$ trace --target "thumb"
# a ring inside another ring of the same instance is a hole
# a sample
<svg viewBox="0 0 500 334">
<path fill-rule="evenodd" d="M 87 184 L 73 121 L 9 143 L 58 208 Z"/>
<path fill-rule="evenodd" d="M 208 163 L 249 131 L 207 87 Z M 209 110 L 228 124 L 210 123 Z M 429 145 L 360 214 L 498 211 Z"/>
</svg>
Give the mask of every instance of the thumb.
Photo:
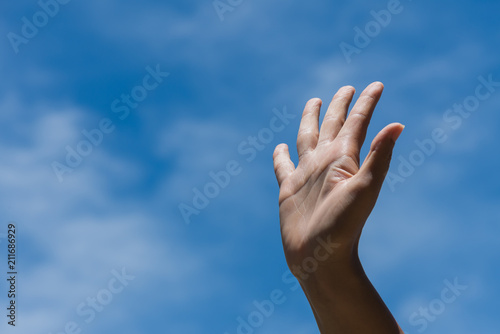
<svg viewBox="0 0 500 334">
<path fill-rule="evenodd" d="M 367 156 L 359 171 L 356 175 L 361 179 L 368 180 L 371 187 L 378 192 L 382 186 L 384 180 L 389 168 L 393 149 L 396 141 L 400 135 L 404 128 L 404 125 L 397 123 L 393 123 L 388 125 L 378 133 L 371 143 L 370 151 Z"/>
<path fill-rule="evenodd" d="M 276 176 L 279 186 L 280 186 L 284 179 L 291 175 L 295 169 L 294 165 L 290 158 L 288 147 L 286 144 L 279 144 L 275 149 L 273 154 L 274 168 Z"/>
</svg>

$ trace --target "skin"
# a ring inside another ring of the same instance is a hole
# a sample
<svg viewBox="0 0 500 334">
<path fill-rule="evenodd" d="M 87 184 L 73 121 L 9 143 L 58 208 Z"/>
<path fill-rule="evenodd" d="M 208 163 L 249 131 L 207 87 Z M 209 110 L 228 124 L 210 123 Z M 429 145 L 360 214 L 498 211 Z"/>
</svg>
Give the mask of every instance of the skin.
<svg viewBox="0 0 500 334">
<path fill-rule="evenodd" d="M 381 130 L 372 141 L 369 153 L 361 165 L 359 156 L 370 120 L 384 87 L 381 82 L 374 82 L 363 91 L 347 117 L 349 107 L 356 89 L 350 86 L 342 87 L 333 97 L 319 130 L 319 115 L 322 101 L 316 98 L 308 101 L 303 112 L 297 139 L 299 162 L 297 167 L 291 162 L 287 144 L 281 144 L 276 147 L 273 157 L 276 176 L 280 187 L 279 200 L 280 221 L 283 245 L 288 266 L 299 281 L 310 303 L 321 333 L 350 334 L 362 333 L 379 334 L 399 334 L 403 333 L 379 295 L 365 274 L 358 256 L 358 245 L 363 227 L 376 202 L 380 190 L 389 167 L 393 148 L 404 127 L 399 123 L 391 123 Z"/>
</svg>

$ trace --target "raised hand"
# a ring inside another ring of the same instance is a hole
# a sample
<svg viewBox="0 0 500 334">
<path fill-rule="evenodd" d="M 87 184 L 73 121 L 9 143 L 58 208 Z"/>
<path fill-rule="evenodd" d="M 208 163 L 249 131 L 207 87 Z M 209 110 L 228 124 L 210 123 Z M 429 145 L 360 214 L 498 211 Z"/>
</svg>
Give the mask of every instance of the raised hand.
<svg viewBox="0 0 500 334">
<path fill-rule="evenodd" d="M 302 285 L 311 303 L 322 333 L 330 333 L 334 329 L 339 333 L 358 333 L 379 333 L 358 323 L 355 316 L 351 317 L 344 312 L 350 308 L 348 303 L 344 309 L 334 301 L 328 300 L 331 310 L 324 310 L 331 319 L 323 320 L 320 300 L 326 301 L 318 292 L 324 292 L 324 297 L 337 290 L 346 297 L 340 290 L 347 288 L 353 289 L 353 293 L 367 292 L 368 306 L 382 308 L 382 314 L 376 311 L 367 317 L 378 323 L 382 321 L 381 333 L 393 333 L 397 326 L 363 272 L 357 253 L 358 242 L 365 222 L 374 206 L 388 169 L 394 145 L 404 127 L 398 123 L 392 123 L 381 130 L 373 140 L 368 154 L 360 167 L 360 152 L 372 114 L 384 88 L 382 83 L 374 82 L 364 90 L 347 117 L 349 106 L 355 92 L 354 87 L 344 86 L 334 95 L 319 130 L 319 115 L 322 102 L 318 99 L 311 99 L 305 106 L 298 134 L 297 143 L 299 162 L 296 168 L 290 159 L 287 144 L 277 145 L 273 156 L 275 172 L 280 188 L 279 200 L 282 237 L 287 263 Z M 315 250 L 324 242 L 334 245 L 335 251 L 319 261 L 313 273 L 310 269 L 306 276 L 303 269 L 305 259 L 316 257 Z M 336 312 L 351 320 L 335 321 L 331 313 Z M 347 278 L 360 281 L 358 285 L 343 284 Z M 380 316 L 388 313 L 387 322 L 373 318 L 374 314 Z M 339 297 L 332 294 L 331 298 Z"/>
</svg>

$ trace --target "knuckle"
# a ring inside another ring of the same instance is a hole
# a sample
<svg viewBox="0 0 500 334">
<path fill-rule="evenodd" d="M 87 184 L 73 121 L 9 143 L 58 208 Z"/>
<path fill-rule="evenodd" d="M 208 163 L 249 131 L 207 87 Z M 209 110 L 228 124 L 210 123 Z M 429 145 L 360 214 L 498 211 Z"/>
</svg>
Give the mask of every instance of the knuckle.
<svg viewBox="0 0 500 334">
<path fill-rule="evenodd" d="M 358 112 L 351 114 L 349 117 L 356 121 L 364 122 L 364 121 L 368 119 L 368 115 L 364 112 Z"/>
<path fill-rule="evenodd" d="M 303 129 L 299 129 L 297 136 L 297 137 L 302 139 L 303 137 L 314 139 L 318 137 L 319 136 L 318 131 L 308 128 L 301 128 Z"/>
<path fill-rule="evenodd" d="M 347 91 L 339 91 L 337 94 L 336 93 L 332 99 L 333 102 L 340 102 L 344 103 L 348 102 L 351 98 L 352 97 L 352 93 Z"/>
<path fill-rule="evenodd" d="M 361 176 L 357 181 L 357 186 L 361 189 L 370 189 L 373 184 L 375 177 L 373 174 L 374 173 L 369 172 L 364 174 L 362 178 Z"/>
<path fill-rule="evenodd" d="M 281 167 L 284 167 L 287 162 L 285 161 L 278 161 L 274 164 L 274 168 L 275 172 L 277 172 L 283 168 Z"/>
<path fill-rule="evenodd" d="M 364 101 L 362 102 L 367 102 L 369 103 L 376 102 L 377 99 L 373 96 L 370 94 L 365 94 L 361 95 L 359 99 L 362 100 Z"/>
<path fill-rule="evenodd" d="M 326 115 L 323 120 L 323 123 L 327 122 L 344 123 L 344 119 L 343 118 L 338 116 L 339 115 Z"/>
</svg>

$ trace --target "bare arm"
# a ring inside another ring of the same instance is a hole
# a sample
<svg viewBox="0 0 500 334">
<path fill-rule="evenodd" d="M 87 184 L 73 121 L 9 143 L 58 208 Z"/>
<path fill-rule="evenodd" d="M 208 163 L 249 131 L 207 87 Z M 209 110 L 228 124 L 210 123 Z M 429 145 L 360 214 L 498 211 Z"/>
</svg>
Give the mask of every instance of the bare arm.
<svg viewBox="0 0 500 334">
<path fill-rule="evenodd" d="M 358 257 L 358 242 L 364 225 L 375 204 L 389 166 L 393 147 L 403 128 L 399 123 L 390 124 L 380 131 L 373 140 L 368 155 L 361 166 L 359 155 L 373 111 L 382 93 L 383 85 L 378 81 L 366 87 L 347 118 L 348 109 L 355 91 L 353 87 L 347 86 L 340 89 L 332 100 L 319 131 L 319 114 L 322 100 L 312 99 L 306 104 L 298 133 L 297 144 L 299 163 L 296 169 L 290 158 L 287 145 L 281 144 L 277 146 L 273 155 L 275 170 L 280 189 L 279 199 L 281 231 L 286 260 L 292 272 L 298 279 L 311 305 L 322 334 L 367 334 L 398 334 L 403 333 L 365 274 Z"/>
</svg>

